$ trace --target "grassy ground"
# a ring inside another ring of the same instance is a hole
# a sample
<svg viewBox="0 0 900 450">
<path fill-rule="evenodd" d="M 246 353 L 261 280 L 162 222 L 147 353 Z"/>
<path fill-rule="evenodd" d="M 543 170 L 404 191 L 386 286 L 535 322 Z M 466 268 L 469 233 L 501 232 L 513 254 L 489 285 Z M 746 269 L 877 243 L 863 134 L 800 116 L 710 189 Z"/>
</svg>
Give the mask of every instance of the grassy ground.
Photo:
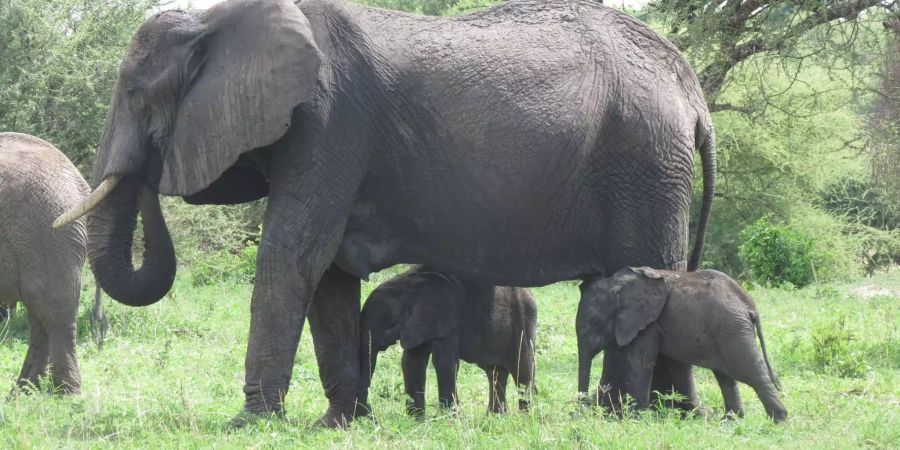
<svg viewBox="0 0 900 450">
<path fill-rule="evenodd" d="M 108 344 L 100 351 L 90 341 L 86 320 L 93 286 L 86 282 L 79 326 L 79 354 L 84 382 L 82 395 L 66 398 L 36 395 L 0 399 L 0 448 L 85 448 L 89 447 L 166 448 L 263 448 L 288 446 L 345 447 L 466 447 L 737 448 L 900 448 L 900 336 L 897 331 L 900 308 L 900 270 L 865 282 L 793 291 L 757 289 L 752 292 L 760 307 L 770 352 L 785 388 L 784 399 L 792 417 L 785 426 L 771 425 L 751 389 L 742 386 L 748 416 L 743 420 L 723 423 L 698 419 L 682 420 L 670 413 L 649 413 L 618 421 L 576 406 L 576 348 L 573 324 L 578 292 L 576 284 L 565 283 L 534 290 L 539 303 L 537 394 L 532 412 L 495 416 L 486 415 L 487 383 L 481 370 L 465 364 L 460 371 L 461 416 L 448 418 L 437 411 L 434 377 L 429 376 L 429 410 L 424 421 L 411 420 L 403 414 L 404 400 L 397 348 L 380 358 L 371 396 L 377 419 L 358 421 L 349 432 L 312 429 L 312 423 L 326 408 L 308 333 L 304 334 L 296 360 L 286 420 L 262 421 L 242 431 L 226 431 L 222 425 L 242 406 L 243 363 L 248 325 L 250 285 L 223 285 L 194 288 L 186 277 L 180 278 L 170 297 L 150 308 L 132 309 L 107 301 L 111 325 Z M 0 350 L 0 390 L 11 388 L 27 348 L 27 326 L 23 310 L 3 329 Z M 695 370 L 703 401 L 721 413 L 721 396 L 709 370 Z M 366 295 L 374 286 L 370 282 L 363 290 Z"/>
</svg>

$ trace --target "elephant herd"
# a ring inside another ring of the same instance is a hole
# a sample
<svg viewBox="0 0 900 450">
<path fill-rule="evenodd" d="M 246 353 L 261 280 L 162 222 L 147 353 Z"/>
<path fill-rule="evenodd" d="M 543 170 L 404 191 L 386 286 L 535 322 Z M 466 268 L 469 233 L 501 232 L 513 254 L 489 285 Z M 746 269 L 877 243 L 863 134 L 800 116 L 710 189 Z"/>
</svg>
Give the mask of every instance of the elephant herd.
<svg viewBox="0 0 900 450">
<path fill-rule="evenodd" d="M 722 273 L 697 270 L 710 215 L 716 175 L 715 138 L 710 115 L 694 72 L 676 48 L 637 19 L 593 2 L 574 0 L 514 0 L 457 19 L 427 17 L 377 9 L 337 0 L 228 0 L 207 10 L 158 12 L 138 28 L 122 60 L 94 165 L 93 193 L 64 155 L 40 139 L 13 133 L 0 136 L 0 304 L 21 300 L 29 312 L 31 340 L 19 385 L 35 384 L 51 362 L 51 380 L 65 392 L 78 392 L 80 379 L 73 345 L 81 268 L 86 255 L 99 286 L 112 298 L 131 307 L 155 304 L 171 289 L 177 271 L 174 249 L 157 195 L 179 196 L 191 204 L 233 204 L 268 198 L 250 307 L 250 330 L 245 363 L 244 408 L 231 422 L 237 427 L 262 415 L 282 414 L 301 332 L 308 319 L 328 407 L 320 423 L 340 427 L 369 412 L 368 390 L 378 353 L 399 340 L 410 414 L 424 412 L 424 377 L 429 356 L 436 370 L 441 404 L 454 406 L 459 358 L 480 365 L 490 382 L 489 410 L 506 410 L 505 387 L 510 376 L 523 393 L 533 392 L 536 306 L 527 288 L 565 280 L 582 280 L 577 322 L 580 396 L 617 411 L 627 395 L 639 409 L 649 405 L 651 392 L 683 394 L 671 405 L 691 411 L 699 407 L 691 365 L 713 369 L 730 414 L 744 413 L 735 381 L 753 386 L 774 421 L 787 418 L 763 341 L 758 310 L 742 288 Z M 411 270 L 377 288 L 360 312 L 360 283 L 372 273 L 397 264 L 415 264 Z M 703 186 L 693 250 L 687 255 L 696 150 L 702 163 Z M 602 388 L 588 395 L 591 360 L 603 350 Z M 139 214 L 143 225 L 144 260 L 136 268 L 131 251 Z M 527 409 L 529 394 L 518 405 Z"/>
</svg>

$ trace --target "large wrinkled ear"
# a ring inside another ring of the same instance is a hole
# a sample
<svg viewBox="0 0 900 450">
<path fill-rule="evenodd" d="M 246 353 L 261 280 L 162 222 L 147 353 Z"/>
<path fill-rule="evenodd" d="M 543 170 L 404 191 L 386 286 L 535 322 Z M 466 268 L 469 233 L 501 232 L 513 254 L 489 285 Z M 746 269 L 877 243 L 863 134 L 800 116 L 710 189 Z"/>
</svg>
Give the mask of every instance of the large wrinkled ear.
<svg viewBox="0 0 900 450">
<path fill-rule="evenodd" d="M 310 26 L 306 18 L 291 0 L 229 0 L 206 11 L 201 17 L 202 33 L 191 45 L 202 65 L 187 83 L 186 92 L 179 106 L 175 122 L 171 148 L 163 150 L 163 167 L 159 187 L 160 193 L 183 196 L 193 194 L 208 186 L 232 165 L 242 153 L 271 144 L 283 135 L 290 126 L 292 109 L 311 98 L 321 63 L 320 53 L 315 44 Z"/>
<path fill-rule="evenodd" d="M 624 346 L 631 342 L 637 335 L 641 331 L 659 318 L 668 297 L 668 289 L 665 281 L 659 273 L 647 268 L 629 269 L 616 275 L 615 283 L 611 291 L 616 298 L 618 306 L 615 322 L 615 329 L 616 341 L 619 346 Z"/>
<path fill-rule="evenodd" d="M 413 301 L 410 314 L 405 321 L 400 336 L 401 347 L 407 349 L 416 347 L 428 341 L 446 336 L 459 328 L 462 297 L 466 293 L 458 284 L 446 279 L 429 278 L 427 285 L 418 291 L 417 297 Z"/>
</svg>

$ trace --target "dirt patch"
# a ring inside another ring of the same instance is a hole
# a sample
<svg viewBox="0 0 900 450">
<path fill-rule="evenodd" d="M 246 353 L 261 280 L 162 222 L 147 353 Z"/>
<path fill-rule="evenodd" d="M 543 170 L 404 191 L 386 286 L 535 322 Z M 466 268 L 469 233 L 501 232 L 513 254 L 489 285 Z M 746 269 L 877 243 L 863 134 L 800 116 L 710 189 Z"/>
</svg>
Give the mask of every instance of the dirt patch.
<svg viewBox="0 0 900 450">
<path fill-rule="evenodd" d="M 852 289 L 852 293 L 860 297 L 867 299 L 877 296 L 900 297 L 900 286 L 896 287 L 889 287 L 869 285 L 865 285 Z"/>
</svg>

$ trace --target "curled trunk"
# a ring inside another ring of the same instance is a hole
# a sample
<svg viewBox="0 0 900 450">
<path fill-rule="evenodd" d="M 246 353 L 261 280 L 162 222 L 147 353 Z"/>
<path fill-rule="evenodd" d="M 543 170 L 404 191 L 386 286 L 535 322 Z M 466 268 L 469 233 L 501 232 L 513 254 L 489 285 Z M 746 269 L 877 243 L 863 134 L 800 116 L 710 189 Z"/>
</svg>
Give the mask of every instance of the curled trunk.
<svg viewBox="0 0 900 450">
<path fill-rule="evenodd" d="M 128 178 L 122 181 L 115 189 L 88 217 L 87 223 L 89 244 L 88 255 L 91 267 L 98 283 L 109 296 L 124 304 L 132 306 L 147 306 L 160 300 L 171 288 L 177 270 L 173 244 L 161 212 L 158 197 L 147 189 L 140 180 Z M 140 212 L 144 230 L 144 247 L 143 262 L 140 268 L 135 268 L 132 258 L 132 246 L 138 212 Z"/>
</svg>

